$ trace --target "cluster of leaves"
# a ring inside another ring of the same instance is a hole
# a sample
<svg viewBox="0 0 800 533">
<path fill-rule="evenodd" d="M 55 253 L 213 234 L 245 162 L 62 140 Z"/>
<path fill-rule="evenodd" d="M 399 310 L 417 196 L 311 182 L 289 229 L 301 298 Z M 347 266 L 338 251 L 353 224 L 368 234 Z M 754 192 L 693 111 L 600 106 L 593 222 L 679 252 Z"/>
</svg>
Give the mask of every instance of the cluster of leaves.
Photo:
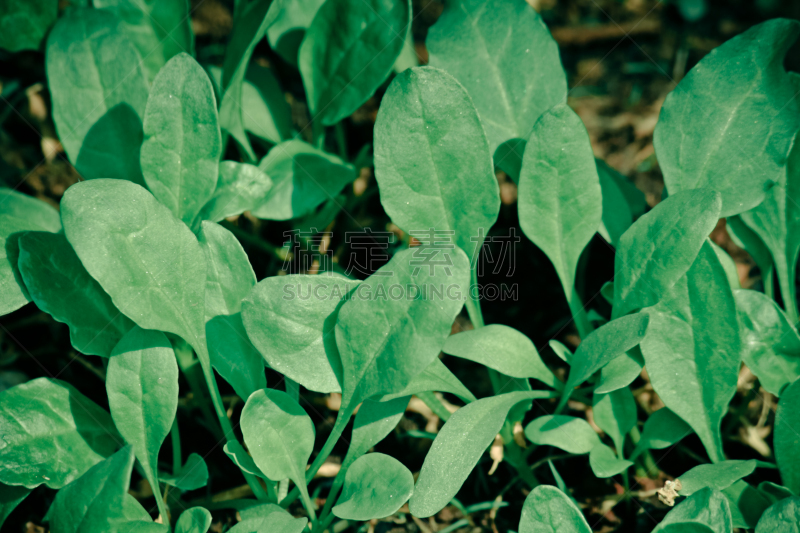
<svg viewBox="0 0 800 533">
<path fill-rule="evenodd" d="M 52 532 L 170 531 L 169 510 L 158 496 L 159 523 L 127 492 L 135 461 L 152 487 L 192 490 L 206 485 L 209 473 L 201 456 L 175 457 L 170 473 L 159 469 L 159 451 L 167 435 L 180 442 L 176 420 L 181 372 L 211 404 L 227 454 L 249 484 L 256 499 L 236 502 L 242 519 L 230 532 L 322 532 L 337 518 L 356 522 L 391 516 L 406 503 L 415 517 L 433 516 L 452 501 L 489 446 L 499 438 L 506 461 L 532 489 L 525 501 L 518 531 L 592 531 L 555 470 L 560 487 L 539 485 L 526 458 L 539 445 L 587 456 L 598 478 L 622 476 L 656 450 L 696 433 L 711 461 L 681 475 L 680 502 L 657 527 L 657 531 L 790 531 L 800 518 L 800 342 L 795 282 L 800 236 L 795 192 L 800 186 L 800 151 L 793 142 L 800 127 L 800 78 L 783 70 L 784 55 L 800 29 L 798 22 L 774 19 L 730 40 L 698 64 L 665 101 L 654 142 L 670 196 L 641 217 L 642 202 L 608 166 L 594 159 L 585 126 L 565 103 L 567 86 L 556 45 L 538 14 L 523 2 L 450 1 L 428 38 L 430 67 L 401 67 L 412 14 L 403 0 L 237 1 L 232 35 L 221 70 L 196 62 L 187 1 L 94 0 L 94 7 L 70 7 L 59 18 L 54 1 L 4 3 L 2 45 L 10 50 L 38 47 L 46 34 L 46 67 L 55 123 L 66 154 L 86 180 L 67 189 L 59 210 L 13 190 L 0 189 L 0 310 L 5 315 L 30 302 L 68 326 L 75 349 L 105 359 L 109 414 L 67 382 L 43 377 L 0 392 L 0 522 L 39 484 L 59 490 L 46 518 Z M 409 248 L 362 282 L 339 274 L 274 276 L 259 282 L 237 237 L 217 222 L 246 211 L 265 220 L 291 220 L 311 214 L 356 178 L 355 166 L 328 152 L 326 135 L 372 95 L 397 70 L 381 103 L 374 134 L 374 164 L 382 206 L 400 229 L 430 228 L 453 232 L 456 246 L 447 265 L 414 272 Z M 481 241 L 497 219 L 500 203 L 495 167 L 519 182 L 519 225 L 554 265 L 582 340 L 575 353 L 554 341 L 554 349 L 570 367 L 566 383 L 557 377 L 524 334 L 501 324 L 484 325 L 479 301 L 472 293 Z M 779 400 L 773 450 L 784 484 L 749 485 L 743 478 L 772 463 L 726 459 L 720 425 L 735 390 L 742 361 Z M 416 478 L 397 458 L 369 451 L 395 428 L 414 394 L 445 419 Z M 255 46 L 265 36 L 274 50 L 300 70 L 313 120 L 314 144 L 299 139 L 269 72 L 249 63 Z M 616 249 L 614 279 L 602 292 L 614 308 L 609 318 L 589 315 L 575 286 L 579 257 L 597 232 Z M 707 238 L 721 216 L 765 273 L 767 294 L 741 288 L 731 259 Z M 331 433 L 309 466 L 315 443 L 314 425 L 299 401 L 299 388 L 342 395 L 341 407 Z M 309 495 L 308 486 L 353 418 L 349 448 L 321 510 Z M 495 394 L 479 399 L 439 360 L 440 352 L 486 366 Z M 640 432 L 630 385 L 645 368 L 665 407 L 649 417 Z M 374 298 L 381 287 L 446 285 L 465 297 Z M 216 372 L 244 400 L 239 441 L 219 393 Z M 205 532 L 212 518 L 208 510 L 196 506 L 175 517 L 176 532 Z M 592 406 L 602 439 L 584 418 L 563 414 L 571 397 Z M 465 306 L 475 329 L 450 336 L 452 322 Z M 533 400 L 554 398 L 552 415 L 527 418 Z M 311 286 L 315 299 L 285 299 L 286 284 Z M 451 393 L 465 404 L 451 416 L 433 392 Z M 309 518 L 295 518 L 284 509 L 299 498 Z M 242 161 L 222 160 L 229 139 L 238 147 Z M 268 389 L 264 365 L 286 378 Z M 270 148 L 259 163 L 254 138 Z M 525 421 L 526 451 L 514 429 Z"/>
</svg>

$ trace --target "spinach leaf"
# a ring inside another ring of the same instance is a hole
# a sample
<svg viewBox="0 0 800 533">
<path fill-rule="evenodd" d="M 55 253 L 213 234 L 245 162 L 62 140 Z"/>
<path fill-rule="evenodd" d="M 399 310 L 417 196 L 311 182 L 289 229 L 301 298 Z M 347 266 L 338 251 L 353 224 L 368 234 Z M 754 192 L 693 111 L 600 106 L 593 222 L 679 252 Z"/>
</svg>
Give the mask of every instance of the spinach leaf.
<svg viewBox="0 0 800 533">
<path fill-rule="evenodd" d="M 97 8 L 104 8 L 115 14 L 122 22 L 122 27 L 138 50 L 142 58 L 143 66 L 151 82 L 169 59 L 182 52 L 194 55 L 194 36 L 192 30 L 188 0 L 178 0 L 166 2 L 160 2 L 156 0 L 93 0 L 92 4 Z"/>
<path fill-rule="evenodd" d="M 307 31 L 299 50 L 298 62 L 310 108 L 312 120 L 320 120 L 323 125 L 332 125 L 352 114 L 371 96 L 390 74 L 395 61 L 400 54 L 411 19 L 411 6 L 409 0 L 329 0 L 320 6 Z"/>
<path fill-rule="evenodd" d="M 0 482 L 10 485 L 22 485 L 31 489 L 43 484 L 55 489 L 63 487 L 79 477 L 92 467 L 112 454 L 122 443 L 109 414 L 70 385 L 62 381 L 45 378 L 39 378 L 0 392 L 0 425 L 3 429 L 3 446 L 0 450 Z"/>
<path fill-rule="evenodd" d="M 278 3 L 274 9 L 278 9 L 274 23 L 267 29 L 266 36 L 271 48 L 290 64 L 297 65 L 298 52 L 306 32 L 324 0 L 290 0 Z"/>
<path fill-rule="evenodd" d="M 165 483 L 185 491 L 194 490 L 206 486 L 209 477 L 208 468 L 203 458 L 195 453 L 191 453 L 186 462 L 177 473 L 170 474 L 162 473 L 158 477 Z"/>
<path fill-rule="evenodd" d="M 58 211 L 44 202 L 6 188 L 0 188 L 0 243 L 0 316 L 13 312 L 30 301 L 30 297 L 18 269 L 19 247 L 19 239 L 26 231 L 45 231 L 55 233 L 61 231 L 61 223 Z"/>
<path fill-rule="evenodd" d="M 19 239 L 19 270 L 31 298 L 39 308 L 69 326 L 72 345 L 82 353 L 108 357 L 119 341 L 135 325 L 112 302 L 110 297 L 85 269 L 64 235 L 45 232 L 28 232 Z"/>
<path fill-rule="evenodd" d="M 599 437 L 588 423 L 583 419 L 562 415 L 547 415 L 536 418 L 525 427 L 525 436 L 533 443 L 539 445 L 548 445 L 560 448 L 570 453 L 579 454 L 589 453 L 599 442 Z"/>
<path fill-rule="evenodd" d="M 765 511 L 758 522 L 754 533 L 770 533 L 779 531 L 789 533 L 797 533 L 800 529 L 800 498 L 796 497 L 791 497 L 774 504 Z"/>
<path fill-rule="evenodd" d="M 682 487 L 679 492 L 683 496 L 689 496 L 706 487 L 721 491 L 727 488 L 740 479 L 752 473 L 756 467 L 756 461 L 727 460 L 716 464 L 700 465 L 693 468 L 679 477 Z"/>
<path fill-rule="evenodd" d="M 582 513 L 571 499 L 560 490 L 554 487 L 546 485 L 539 485 L 526 497 L 523 507 L 519 527 L 519 533 L 536 533 L 548 531 L 563 533 L 588 533 L 592 531 Z"/>
<path fill-rule="evenodd" d="M 670 511 L 653 531 L 654 533 L 662 531 L 671 524 L 701 523 L 708 526 L 716 533 L 732 533 L 731 514 L 731 509 L 728 501 L 722 493 L 711 488 L 704 488 L 693 494 Z"/>
<path fill-rule="evenodd" d="M 568 299 L 573 300 L 575 272 L 580 254 L 601 225 L 602 209 L 602 195 L 595 162 L 588 134 L 580 118 L 565 104 L 559 104 L 544 113 L 535 123 L 525 150 L 520 176 L 519 201 L 520 226 L 525 233 L 549 258 L 556 270 Z"/>
<path fill-rule="evenodd" d="M 486 131 L 491 153 L 502 143 L 513 138 L 528 138 L 535 121 L 552 106 L 565 102 L 567 90 L 566 76 L 561 65 L 558 48 L 539 14 L 530 6 L 523 3 L 505 0 L 489 3 L 478 0 L 457 0 L 446 4 L 443 14 L 429 31 L 426 44 L 430 55 L 430 65 L 446 70 L 462 83 L 470 94 Z M 532 95 L 530 87 L 537 88 Z"/>
<path fill-rule="evenodd" d="M 116 178 L 144 184 L 139 161 L 139 152 L 143 137 L 141 120 L 148 97 L 149 89 L 139 53 L 121 29 L 121 22 L 109 11 L 100 9 L 77 8 L 68 10 L 52 29 L 47 41 L 46 62 L 48 83 L 53 106 L 53 117 L 60 141 L 70 160 L 85 179 L 104 178 Z"/>
<path fill-rule="evenodd" d="M 392 457 L 379 453 L 370 453 L 359 458 L 347 470 L 341 495 L 332 511 L 336 517 L 351 520 L 369 520 L 388 517 L 393 514 L 408 501 L 414 489 L 414 479 L 412 473 L 401 463 Z"/>
<path fill-rule="evenodd" d="M 501 325 L 489 325 L 484 327 L 455 334 L 449 337 L 441 350 L 445 353 L 477 362 L 509 376 L 521 378 L 535 378 L 558 391 L 564 386 L 544 364 L 538 352 L 529 338 L 515 329 Z"/>
<path fill-rule="evenodd" d="M 800 109 L 794 97 L 796 89 L 783 67 L 784 57 L 800 30 L 800 22 L 783 19 L 773 19 L 753 27 L 712 51 L 688 73 L 664 102 L 654 136 L 654 144 L 667 188 L 673 193 L 683 190 L 704 187 L 719 191 L 722 197 L 721 216 L 735 215 L 755 207 L 763 201 L 772 187 L 782 182 L 787 157 L 795 134 L 800 126 Z"/>
<path fill-rule="evenodd" d="M 444 364 L 439 358 L 435 358 L 429 366 L 423 371 L 415 376 L 402 391 L 383 396 L 380 401 L 387 401 L 389 400 L 431 391 L 447 392 L 455 395 L 464 401 L 468 403 L 476 399 L 472 393 Z"/>
<path fill-rule="evenodd" d="M 0 483 L 0 528 L 11 513 L 32 491 L 32 489 L 22 486 L 16 486 Z"/>
<path fill-rule="evenodd" d="M 189 54 L 181 53 L 169 60 L 155 78 L 144 115 L 144 140 L 141 150 L 141 166 L 148 187 L 156 198 L 170 209 L 176 217 L 191 225 L 197 215 L 215 191 L 217 184 L 222 146 L 216 104 L 212 84 L 202 67 Z"/>
<path fill-rule="evenodd" d="M 269 176 L 256 166 L 245 163 L 240 163 L 233 161 L 224 161 L 219 164 L 219 174 L 216 188 L 211 197 L 198 215 L 200 219 L 218 222 L 228 217 L 237 215 L 254 209 L 262 203 L 273 184 Z"/>
<path fill-rule="evenodd" d="M 335 337 L 335 327 L 338 314 L 347 296 L 360 282 L 338 276 L 318 275 L 291 275 L 287 276 L 275 276 L 262 280 L 249 294 L 242 304 L 243 310 L 242 315 L 245 328 L 255 346 L 270 366 L 310 390 L 321 392 L 341 392 L 341 363 Z"/>
<path fill-rule="evenodd" d="M 724 459 L 720 429 L 721 418 L 727 413 L 727 404 L 735 393 L 738 376 L 741 346 L 734 298 L 723 269 L 710 244 L 706 243 L 682 281 L 674 286 L 671 295 L 648 312 L 651 316 L 647 335 L 641 345 L 648 373 L 654 388 L 666 406 L 686 421 L 699 436 L 713 462 Z"/>
<path fill-rule="evenodd" d="M 175 527 L 175 533 L 206 533 L 211 526 L 212 518 L 211 514 L 205 509 L 201 507 L 193 507 L 182 512 Z"/>
<path fill-rule="evenodd" d="M 29 49 L 34 50 L 38 49 L 51 25 L 55 22 L 58 12 L 58 0 L 31 0 L 22 2 L 18 1 L 5 1 L 0 4 L 0 48 L 13 52 Z"/>
<path fill-rule="evenodd" d="M 623 455 L 625 435 L 637 424 L 637 410 L 636 401 L 628 387 L 619 389 L 607 394 L 599 394 L 595 392 L 593 399 L 593 407 L 592 411 L 595 424 L 607 434 L 613 441 L 619 458 Z"/>
<path fill-rule="evenodd" d="M 645 423 L 641 437 L 630 457 L 635 458 L 647 449 L 662 449 L 672 446 L 687 436 L 692 433 L 692 428 L 677 415 L 665 407 L 656 411 L 650 415 Z"/>
<path fill-rule="evenodd" d="M 154 491 L 158 492 L 158 453 L 164 440 L 169 433 L 176 415 L 179 394 L 178 381 L 178 367 L 171 344 L 163 333 L 135 327 L 122 338 L 112 352 L 107 369 L 106 385 L 111 415 L 119 432 L 132 447 L 135 455 L 144 469 L 147 479 Z M 166 517 L 166 509 L 162 499 L 157 497 L 160 513 Z"/>
<path fill-rule="evenodd" d="M 500 206 L 499 189 L 494 173 L 491 156 L 481 122 L 464 87 L 444 71 L 430 67 L 419 67 L 406 70 L 395 78 L 384 96 L 375 127 L 375 174 L 380 190 L 382 205 L 394 223 L 405 231 L 427 233 L 429 237 L 418 237 L 424 243 L 433 245 L 433 240 L 444 241 L 448 237 L 474 261 L 486 235 L 497 218 Z"/>
<path fill-rule="evenodd" d="M 690 268 L 706 239 L 717 223 L 721 201 L 719 194 L 704 188 L 671 195 L 634 223 L 621 237 L 615 257 L 614 298 L 613 317 L 618 317 L 639 309 L 655 305 Z"/>
</svg>

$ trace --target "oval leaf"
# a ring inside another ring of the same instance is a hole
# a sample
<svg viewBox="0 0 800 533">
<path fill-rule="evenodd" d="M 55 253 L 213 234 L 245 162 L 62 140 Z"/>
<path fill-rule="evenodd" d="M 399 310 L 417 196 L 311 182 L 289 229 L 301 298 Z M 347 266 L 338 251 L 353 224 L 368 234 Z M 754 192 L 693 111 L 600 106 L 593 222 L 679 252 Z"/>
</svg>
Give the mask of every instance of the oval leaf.
<svg viewBox="0 0 800 533">
<path fill-rule="evenodd" d="M 731 533 L 732 527 L 731 509 L 727 499 L 722 493 L 710 488 L 703 488 L 679 504 L 666 515 L 661 523 L 652 532 L 659 533 L 672 524 L 700 523 L 708 526 L 716 533 Z"/>
<path fill-rule="evenodd" d="M 535 378 L 555 389 L 560 389 L 563 385 L 545 365 L 532 342 L 527 336 L 508 326 L 494 324 L 472 330 L 462 332 L 449 336 L 442 350 L 445 353 L 476 362 L 509 376 L 521 378 Z"/>
<path fill-rule="evenodd" d="M 270 177 L 257 167 L 249 164 L 232 161 L 222 161 L 219 166 L 219 174 L 217 184 L 212 196 L 203 207 L 199 215 L 201 219 L 217 222 L 229 217 L 254 209 L 261 204 L 273 185 Z"/>
<path fill-rule="evenodd" d="M 786 388 L 780 399 L 775 419 L 774 451 L 784 485 L 796 494 L 800 493 L 800 436 L 795 428 L 800 428 L 800 378 Z"/>
<path fill-rule="evenodd" d="M 502 143 L 513 138 L 528 138 L 535 122 L 541 114 L 557 104 L 565 102 L 567 91 L 566 76 L 561 65 L 557 43 L 553 40 L 540 15 L 530 6 L 524 3 L 505 0 L 489 3 L 479 0 L 460 0 L 446 3 L 444 11 L 435 24 L 429 31 L 426 43 L 430 56 L 430 65 L 446 70 L 462 83 L 471 95 L 485 128 L 492 153 Z M 529 90 L 536 86 L 535 95 Z"/>
<path fill-rule="evenodd" d="M 390 74 L 395 61 L 400 54 L 411 17 L 411 8 L 409 0 L 331 0 L 323 3 L 310 25 L 299 51 L 298 60 L 313 120 L 320 120 L 323 125 L 332 125 L 355 112 L 377 89 Z"/>
<path fill-rule="evenodd" d="M 393 80 L 382 101 L 375 126 L 375 174 L 380 190 L 381 202 L 392 221 L 405 231 L 427 233 L 434 231 L 453 235 L 455 244 L 462 248 L 471 259 L 475 257 L 485 236 L 497 218 L 500 206 L 499 189 L 493 170 L 491 155 L 480 120 L 467 92 L 452 76 L 441 70 L 429 67 L 407 69 Z M 432 244 L 418 237 L 425 244 Z M 446 239 L 437 235 L 437 240 Z"/>
<path fill-rule="evenodd" d="M 800 532 L 800 498 L 796 497 L 791 497 L 774 504 L 763 513 L 755 529 L 755 533 L 771 533 L 775 532 L 796 533 Z"/>
<path fill-rule="evenodd" d="M 647 449 L 661 449 L 669 447 L 675 444 L 693 432 L 690 426 L 681 418 L 667 408 L 664 407 L 651 414 L 646 420 L 640 440 L 631 456 L 632 459 Z"/>
<path fill-rule="evenodd" d="M 525 427 L 525 435 L 530 441 L 538 445 L 550 445 L 575 454 L 583 454 L 588 453 L 600 442 L 597 434 L 585 420 L 563 415 L 545 415 L 534 420 Z"/>
<path fill-rule="evenodd" d="M 142 465 L 152 487 L 158 487 L 158 453 L 164 440 L 169 433 L 176 415 L 179 391 L 178 382 L 178 368 L 173 349 L 167 337 L 159 331 L 145 330 L 135 327 L 123 337 L 112 353 L 107 368 L 106 387 L 112 417 L 119 432 L 132 447 L 137 458 Z"/>
<path fill-rule="evenodd" d="M 133 322 L 120 312 L 103 289 L 87 272 L 64 235 L 44 232 L 28 232 L 19 239 L 19 270 L 31 297 L 38 307 L 52 316 L 56 320 L 69 326 L 71 344 L 81 353 L 108 357 L 121 338 L 134 327 Z"/>
<path fill-rule="evenodd" d="M 144 117 L 144 141 L 141 148 L 141 166 L 147 186 L 156 198 L 170 209 L 177 218 L 190 225 L 206 202 L 213 194 L 217 185 L 222 144 L 213 86 L 203 68 L 188 54 L 182 53 L 171 59 L 158 74 L 153 82 Z"/>
<path fill-rule="evenodd" d="M 800 125 L 800 110 L 795 99 L 796 89 L 783 67 L 784 57 L 800 31 L 800 22 L 783 19 L 774 19 L 755 26 L 720 46 L 701 60 L 665 99 L 654 135 L 655 150 L 664 173 L 664 180 L 671 193 L 701 187 L 717 190 L 722 194 L 722 216 L 734 215 L 755 207 L 763 201 L 768 190 L 781 181 L 792 140 Z"/>
<path fill-rule="evenodd" d="M 43 483 L 51 488 L 58 489 L 78 478 L 91 467 L 112 454 L 122 443 L 109 414 L 68 384 L 61 381 L 45 378 L 39 378 L 0 392 L 0 425 L 3 429 L 2 440 L 4 445 L 0 449 L 0 482 L 34 488 Z"/>
<path fill-rule="evenodd" d="M 392 516 L 409 499 L 414 489 L 414 479 L 412 473 L 396 459 L 380 453 L 372 453 L 363 456 L 355 461 L 346 472 L 343 491 L 332 510 L 334 515 L 343 519 L 364 521 Z"/>
<path fill-rule="evenodd" d="M 575 533 L 588 533 L 592 531 L 582 513 L 571 499 L 557 488 L 546 485 L 541 485 L 533 489 L 525 500 L 519 525 L 519 533 L 538 533 L 542 532 Z"/>
<path fill-rule="evenodd" d="M 528 237 L 545 253 L 553 264 L 568 298 L 573 298 L 575 272 L 580 254 L 602 224 L 602 195 L 594 157 L 588 134 L 580 118 L 565 104 L 559 104 L 543 114 L 536 122 L 525 149 L 519 183 L 519 208 L 520 226 Z"/>
<path fill-rule="evenodd" d="M 361 282 L 338 276 L 320 275 L 292 275 L 288 276 L 275 276 L 262 280 L 249 294 L 242 304 L 242 314 L 244 325 L 250 338 L 269 366 L 311 390 L 325 393 L 340 392 L 341 362 L 335 339 L 335 326 L 338 313 L 346 296 Z"/>
<path fill-rule="evenodd" d="M 212 521 L 212 517 L 209 511 L 201 507 L 193 507 L 182 512 L 175 527 L 175 533 L 205 533 L 209 530 Z"/>
<path fill-rule="evenodd" d="M 739 460 L 727 460 L 716 464 L 698 465 L 680 476 L 682 487 L 679 492 L 681 496 L 689 496 L 705 487 L 709 487 L 721 491 L 727 488 L 740 479 L 752 473 L 756 467 L 756 460 L 745 461 Z"/>
</svg>

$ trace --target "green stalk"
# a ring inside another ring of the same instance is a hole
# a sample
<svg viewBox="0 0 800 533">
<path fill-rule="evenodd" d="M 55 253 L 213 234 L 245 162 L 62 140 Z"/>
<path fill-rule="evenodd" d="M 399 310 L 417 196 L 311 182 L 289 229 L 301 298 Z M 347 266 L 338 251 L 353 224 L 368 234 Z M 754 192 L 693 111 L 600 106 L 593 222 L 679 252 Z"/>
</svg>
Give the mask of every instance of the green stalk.
<svg viewBox="0 0 800 533">
<path fill-rule="evenodd" d="M 195 349 L 199 361 L 211 395 L 212 402 L 226 441 L 236 439 L 231 422 L 227 415 L 215 378 L 204 338 L 197 338 Z M 242 470 L 242 474 L 258 500 L 266 501 L 270 499 L 256 476 Z"/>
<path fill-rule="evenodd" d="M 420 392 L 415 395 L 421 400 L 441 419 L 446 422 L 450 418 L 451 414 L 441 402 L 437 396 L 431 392 Z"/>
<path fill-rule="evenodd" d="M 570 294 L 567 298 L 568 303 L 572 316 L 581 339 L 585 339 L 593 330 L 592 326 L 582 302 L 582 301 L 575 288 L 573 287 Z"/>
<path fill-rule="evenodd" d="M 181 441 L 178 425 L 177 415 L 170 430 L 172 447 L 173 463 L 173 475 L 178 477 L 182 464 Z"/>
</svg>

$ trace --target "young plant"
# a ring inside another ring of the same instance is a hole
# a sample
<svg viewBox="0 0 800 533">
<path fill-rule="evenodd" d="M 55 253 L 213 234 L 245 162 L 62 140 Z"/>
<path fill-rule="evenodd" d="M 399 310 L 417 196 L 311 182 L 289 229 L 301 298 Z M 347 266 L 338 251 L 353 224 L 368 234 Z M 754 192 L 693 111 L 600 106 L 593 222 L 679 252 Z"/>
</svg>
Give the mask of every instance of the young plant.
<svg viewBox="0 0 800 533">
<path fill-rule="evenodd" d="M 793 197 L 800 188 L 798 76 L 783 69 L 784 56 L 800 30 L 800 23 L 776 18 L 754 27 L 713 51 L 688 74 L 665 101 L 654 142 L 669 196 L 645 214 L 642 195 L 594 155 L 586 128 L 566 102 L 567 86 L 556 45 L 539 15 L 524 2 L 453 0 L 428 35 L 430 66 L 403 67 L 413 11 L 409 0 L 304 2 L 289 0 L 236 2 L 232 34 L 219 66 L 198 63 L 187 0 L 151 4 L 124 0 L 96 0 L 93 7 L 58 8 L 53 0 L 32 11 L 27 1 L 5 8 L 28 23 L 0 41 L 10 51 L 44 46 L 54 121 L 66 155 L 84 180 L 66 189 L 58 209 L 9 188 L 0 189 L 0 311 L 7 315 L 30 302 L 66 326 L 75 351 L 101 358 L 108 411 L 56 375 L 35 379 L 0 392 L 0 523 L 40 484 L 58 491 L 45 518 L 52 532 L 208 532 L 216 509 L 236 509 L 241 519 L 229 532 L 336 532 L 403 511 L 424 519 L 453 503 L 486 453 L 515 472 L 508 488 L 527 490 L 517 531 L 591 532 L 591 528 L 553 464 L 555 447 L 599 478 L 619 478 L 630 498 L 630 474 L 658 475 L 651 451 L 671 447 L 695 433 L 709 461 L 683 472 L 661 499 L 674 505 L 654 531 L 782 531 L 797 525 L 800 485 L 800 343 L 795 285 L 800 216 Z M 404 236 L 424 229 L 420 246 L 401 245 L 384 265 L 360 279 L 318 266 L 303 273 L 258 278 L 242 242 L 283 259 L 288 254 L 225 220 L 240 215 L 306 227 L 344 215 L 356 195 L 342 190 L 356 178 L 365 158 L 350 159 L 343 122 L 389 81 L 374 125 L 374 170 L 383 209 Z M 479 291 L 479 258 L 502 205 L 495 171 L 500 168 L 519 183 L 519 227 L 552 263 L 581 341 L 574 353 L 558 342 L 550 343 L 568 372 L 546 363 L 529 337 L 505 324 L 485 324 Z M 735 394 L 742 361 L 778 400 L 772 448 L 776 462 L 736 458 L 721 425 Z M 187 388 L 217 446 L 226 453 L 225 477 L 244 478 L 250 490 L 244 498 L 189 507 L 182 494 L 214 483 L 204 457 L 182 451 L 178 416 Z M 414 396 L 443 420 L 415 480 L 406 457 L 370 451 L 396 428 Z M 293 132 L 290 111 L 272 73 L 251 60 L 265 35 L 270 47 L 301 76 L 312 123 Z M 596 233 L 615 249 L 614 280 L 602 290 L 613 308 L 603 317 L 579 284 Z M 731 259 L 708 239 L 721 216 L 765 271 L 764 293 L 741 288 Z M 440 358 L 440 352 L 484 368 L 493 392 L 479 399 Z M 317 438 L 312 406 L 305 391 L 340 396 L 339 412 L 326 438 Z M 649 415 L 638 408 L 631 386 L 644 370 L 665 407 Z M 154 490 L 155 509 L 147 509 L 128 492 L 134 467 Z M 314 479 L 338 444 L 348 449 L 330 485 Z M 778 470 L 782 484 L 744 482 L 758 468 Z M 535 469 L 547 462 L 557 487 L 541 483 Z M 473 329 L 450 334 L 464 308 Z M 169 436 L 172 464 L 159 453 Z M 570 400 L 592 408 L 588 421 Z M 220 384 L 239 397 L 225 401 Z"/>
</svg>

